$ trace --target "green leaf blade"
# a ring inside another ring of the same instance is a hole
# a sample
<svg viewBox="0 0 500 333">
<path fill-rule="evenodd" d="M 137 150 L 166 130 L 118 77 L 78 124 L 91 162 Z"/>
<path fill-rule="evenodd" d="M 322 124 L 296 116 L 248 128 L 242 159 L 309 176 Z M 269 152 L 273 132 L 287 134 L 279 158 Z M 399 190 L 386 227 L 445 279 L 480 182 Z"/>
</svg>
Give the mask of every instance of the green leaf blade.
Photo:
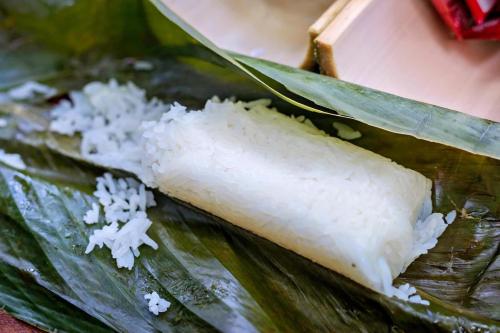
<svg viewBox="0 0 500 333">
<path fill-rule="evenodd" d="M 235 54 L 235 59 L 282 84 L 293 93 L 306 98 L 319 105 L 370 125 L 396 133 L 414 136 L 414 137 L 455 147 L 471 152 L 500 159 L 500 123 L 470 116 L 462 113 L 392 95 L 313 73 L 262 60 Z"/>
</svg>

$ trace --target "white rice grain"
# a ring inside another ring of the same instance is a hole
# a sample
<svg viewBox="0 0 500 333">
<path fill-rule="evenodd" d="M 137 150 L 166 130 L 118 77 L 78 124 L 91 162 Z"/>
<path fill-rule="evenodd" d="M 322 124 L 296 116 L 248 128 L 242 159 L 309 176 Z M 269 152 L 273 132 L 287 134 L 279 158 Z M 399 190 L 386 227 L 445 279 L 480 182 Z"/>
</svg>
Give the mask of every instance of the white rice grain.
<svg viewBox="0 0 500 333">
<path fill-rule="evenodd" d="M 45 97 L 51 97 L 57 93 L 57 89 L 39 83 L 34 81 L 29 81 L 19 86 L 11 89 L 6 93 L 11 99 L 16 100 L 23 100 L 33 98 L 37 95 L 41 95 Z"/>
<path fill-rule="evenodd" d="M 86 224 L 94 224 L 98 222 L 99 218 L 99 214 L 100 210 L 99 206 L 95 203 L 92 203 L 92 208 L 84 215 L 83 219 Z"/>
<path fill-rule="evenodd" d="M 2 149 L 0 149 L 0 162 L 17 169 L 24 170 L 26 169 L 26 165 L 19 154 L 12 153 L 14 154 L 7 153 Z"/>
<path fill-rule="evenodd" d="M 156 291 L 152 291 L 154 292 L 144 295 L 144 298 L 149 301 L 148 302 L 149 311 L 156 315 L 163 312 L 167 311 L 170 306 L 171 306 L 171 303 L 160 297 Z"/>
<path fill-rule="evenodd" d="M 342 139 L 347 140 L 354 140 L 362 137 L 362 133 L 356 130 L 355 130 L 351 127 L 343 123 L 337 122 L 333 122 L 332 125 L 337 131 L 337 135 Z"/>
</svg>

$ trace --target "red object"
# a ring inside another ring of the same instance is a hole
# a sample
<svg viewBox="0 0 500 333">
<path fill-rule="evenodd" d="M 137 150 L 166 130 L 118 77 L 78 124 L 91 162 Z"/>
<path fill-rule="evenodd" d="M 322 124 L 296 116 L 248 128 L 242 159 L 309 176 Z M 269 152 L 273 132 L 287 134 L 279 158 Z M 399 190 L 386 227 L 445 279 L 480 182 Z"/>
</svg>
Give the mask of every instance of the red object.
<svg viewBox="0 0 500 333">
<path fill-rule="evenodd" d="M 485 21 L 486 17 L 492 10 L 497 2 L 496 0 L 466 0 L 467 5 L 469 8 L 473 18 L 474 18 L 476 24 L 481 24 Z"/>
<path fill-rule="evenodd" d="M 469 14 L 465 5 L 462 1 L 456 0 L 431 0 L 434 6 L 442 18 L 455 35 L 459 40 L 463 39 L 463 32 L 465 28 L 471 25 L 471 20 Z"/>
<path fill-rule="evenodd" d="M 431 0 L 434 6 L 448 27 L 451 29 L 458 40 L 467 39 L 475 39 L 500 40 L 500 12 L 500 0 Z M 483 12 L 483 16 L 479 13 L 474 14 L 474 10 L 469 10 L 469 6 L 475 5 Z M 480 24 L 475 24 L 478 17 L 484 21 Z M 490 18 L 486 20 L 488 13 Z M 474 15 L 478 15 L 476 18 Z"/>
<path fill-rule="evenodd" d="M 479 39 L 492 40 L 496 40 L 500 41 L 500 18 L 498 18 L 493 20 L 489 20 L 482 24 L 474 26 L 463 32 L 464 38 L 469 39 Z"/>
</svg>

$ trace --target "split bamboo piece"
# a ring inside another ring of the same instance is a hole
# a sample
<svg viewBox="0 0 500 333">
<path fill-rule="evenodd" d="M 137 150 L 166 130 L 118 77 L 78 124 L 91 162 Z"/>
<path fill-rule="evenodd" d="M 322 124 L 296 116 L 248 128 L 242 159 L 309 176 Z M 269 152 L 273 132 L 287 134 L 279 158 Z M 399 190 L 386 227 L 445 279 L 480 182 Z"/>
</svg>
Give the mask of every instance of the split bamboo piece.
<svg viewBox="0 0 500 333">
<path fill-rule="evenodd" d="M 313 69 L 316 64 L 315 53 L 314 55 L 315 48 L 314 41 L 320 34 L 337 16 L 351 0 L 335 0 L 332 4 L 308 29 L 309 39 L 309 47 L 305 58 L 301 66 L 302 68 L 307 69 Z"/>
</svg>

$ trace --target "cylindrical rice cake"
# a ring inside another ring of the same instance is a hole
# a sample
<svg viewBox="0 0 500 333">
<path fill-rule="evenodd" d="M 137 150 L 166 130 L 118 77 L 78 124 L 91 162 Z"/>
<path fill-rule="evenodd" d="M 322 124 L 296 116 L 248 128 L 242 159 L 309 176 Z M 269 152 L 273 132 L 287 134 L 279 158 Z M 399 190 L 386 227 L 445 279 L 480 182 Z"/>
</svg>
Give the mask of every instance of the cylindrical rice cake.
<svg viewBox="0 0 500 333">
<path fill-rule="evenodd" d="M 203 111 L 189 111 L 175 103 L 159 122 L 143 123 L 146 173 L 142 175 L 143 180 L 170 195 L 189 203 L 278 244 L 377 291 L 391 294 L 392 280 L 403 271 L 410 262 L 435 244 L 435 238 L 444 230 L 440 213 L 438 223 L 427 223 L 432 230 L 423 227 L 423 220 L 430 215 L 431 181 L 418 172 L 406 168 L 386 158 L 326 134 L 313 126 L 310 122 L 291 118 L 267 107 L 267 101 L 257 101 L 249 103 L 213 100 L 208 102 Z"/>
</svg>

